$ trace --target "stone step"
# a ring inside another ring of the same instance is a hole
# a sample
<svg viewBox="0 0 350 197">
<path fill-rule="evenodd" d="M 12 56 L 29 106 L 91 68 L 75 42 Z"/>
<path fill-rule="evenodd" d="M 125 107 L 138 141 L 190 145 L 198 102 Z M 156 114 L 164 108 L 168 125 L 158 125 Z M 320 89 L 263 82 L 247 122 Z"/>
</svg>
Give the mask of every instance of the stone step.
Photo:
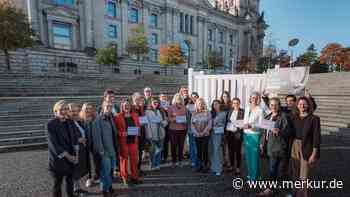
<svg viewBox="0 0 350 197">
<path fill-rule="evenodd" d="M 0 133 L 7 132 L 5 133 L 10 132 L 26 131 L 28 130 L 36 130 L 45 129 L 45 125 L 43 124 L 36 124 L 32 125 L 25 125 L 21 126 L 15 125 L 4 126 L 0 126 Z"/>
<path fill-rule="evenodd" d="M 46 130 L 26 130 L 24 131 L 8 132 L 0 132 L 0 139 L 16 138 L 27 137 L 46 136 Z"/>
<path fill-rule="evenodd" d="M 347 121 L 350 123 L 350 115 L 347 115 L 337 114 L 333 112 L 329 113 L 318 112 L 320 111 L 316 110 L 315 115 L 319 116 L 320 118 L 321 116 L 321 119 L 329 117 L 329 118 L 333 118 L 342 120 Z"/>
<path fill-rule="evenodd" d="M 338 123 L 348 125 L 344 127 L 349 127 L 350 123 L 350 121 L 347 119 L 342 119 L 330 117 L 320 117 L 321 121 L 336 123 Z"/>
<path fill-rule="evenodd" d="M 0 153 L 5 152 L 19 151 L 24 150 L 29 151 L 27 150 L 39 149 L 47 147 L 47 142 L 39 142 L 35 143 L 28 143 L 24 144 L 6 145 L 0 145 Z"/>
<path fill-rule="evenodd" d="M 18 120 L 4 121 L 0 121 L 0 127 L 3 126 L 13 125 L 20 126 L 28 125 L 32 125 L 40 123 L 46 123 L 50 120 L 48 119 L 37 119 L 33 118 L 35 119 L 28 119 Z"/>
<path fill-rule="evenodd" d="M 334 122 L 330 122 L 325 120 L 325 121 L 321 119 L 321 126 L 337 127 L 338 128 L 348 128 L 349 124 L 345 123 Z"/>
<path fill-rule="evenodd" d="M 39 143 L 46 142 L 47 140 L 47 136 L 35 136 L 31 137 L 16 137 L 12 138 L 0 139 L 0 146 L 11 145 L 23 144 L 30 143 Z"/>
<path fill-rule="evenodd" d="M 40 119 L 45 119 L 53 117 L 53 114 L 22 114 L 18 115 L 4 116 L 0 116 L 0 121 L 6 121 L 23 120 L 28 120 L 33 118 Z"/>
<path fill-rule="evenodd" d="M 321 109 L 324 110 L 339 111 L 350 111 L 350 106 L 344 106 L 335 104 L 333 105 L 318 105 L 317 110 Z"/>
<path fill-rule="evenodd" d="M 321 131 L 337 132 L 339 132 L 339 128 L 325 125 L 321 125 Z"/>
<path fill-rule="evenodd" d="M 341 110 L 339 110 L 327 109 L 318 108 L 315 113 L 330 114 L 338 114 L 342 116 L 350 116 L 350 111 L 344 110 L 339 111 Z"/>
</svg>

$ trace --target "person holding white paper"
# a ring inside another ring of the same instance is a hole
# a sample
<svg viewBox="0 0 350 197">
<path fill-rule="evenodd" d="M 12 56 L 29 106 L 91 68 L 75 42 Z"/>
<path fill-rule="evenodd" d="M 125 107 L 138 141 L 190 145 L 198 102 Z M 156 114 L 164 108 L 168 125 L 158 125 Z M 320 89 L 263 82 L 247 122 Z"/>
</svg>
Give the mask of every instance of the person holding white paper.
<svg viewBox="0 0 350 197">
<path fill-rule="evenodd" d="M 267 155 L 269 159 L 269 179 L 275 181 L 278 177 L 278 173 L 279 169 L 282 159 L 288 156 L 288 143 L 290 138 L 292 134 L 288 120 L 287 115 L 281 111 L 281 106 L 279 98 L 271 98 L 269 104 L 269 110 L 272 112 L 266 116 L 265 119 L 269 120 L 274 122 L 274 128 L 270 130 L 264 130 L 261 139 L 261 143 L 260 148 L 262 152 L 266 147 Z M 267 187 L 264 191 L 259 193 L 260 196 L 269 196 L 273 195 L 273 190 Z"/>
<path fill-rule="evenodd" d="M 194 133 L 192 132 L 191 127 L 191 123 L 192 122 L 188 121 L 189 125 L 188 126 L 188 135 L 189 153 L 192 168 L 196 169 L 199 167 L 199 163 L 197 157 L 197 151 Z M 199 97 L 198 93 L 196 92 L 192 92 L 191 95 L 191 99 L 189 103 L 187 104 L 188 116 L 187 114 L 188 120 L 191 120 L 192 115 L 196 110 L 195 105 L 196 101 Z"/>
<path fill-rule="evenodd" d="M 169 126 L 169 130 L 171 145 L 172 160 L 173 166 L 179 165 L 181 168 L 182 164 L 183 156 L 184 144 L 187 132 L 187 122 L 186 120 L 187 110 L 184 104 L 184 102 L 180 95 L 176 95 L 174 99 L 174 103 L 168 108 Z"/>
<path fill-rule="evenodd" d="M 198 98 L 196 101 L 196 111 L 192 114 L 191 123 L 191 130 L 193 133 L 195 137 L 197 150 L 197 154 L 199 165 L 197 169 L 197 172 L 202 172 L 206 173 L 208 170 L 208 159 L 209 161 L 208 154 L 209 138 L 211 127 L 212 129 L 212 122 L 211 115 L 203 98 Z"/>
<path fill-rule="evenodd" d="M 138 184 L 140 183 L 138 171 L 137 167 L 138 163 L 138 141 L 139 139 L 137 135 L 135 135 L 135 131 L 139 131 L 141 127 L 138 116 L 135 112 L 131 110 L 131 103 L 127 100 L 122 103 L 121 108 L 122 106 L 121 113 L 119 113 L 115 119 L 115 122 L 117 126 L 120 145 L 119 155 L 120 157 L 120 175 L 122 178 L 124 184 L 127 185 L 128 183 L 128 161 L 130 158 L 130 163 L 131 177 L 130 181 L 134 184 Z"/>
<path fill-rule="evenodd" d="M 232 169 L 232 164 L 230 163 L 229 154 L 229 150 L 228 143 L 226 140 L 226 138 L 223 138 L 222 152 L 224 161 L 223 164 L 224 168 L 226 168 L 230 170 Z M 221 96 L 220 98 L 220 102 L 224 111 L 228 113 L 230 111 L 231 107 L 231 96 L 229 91 L 224 91 Z"/>
<path fill-rule="evenodd" d="M 217 176 L 220 176 L 222 172 L 223 150 L 221 147 L 226 123 L 226 117 L 227 113 L 221 109 L 223 106 L 221 105 L 219 100 L 214 100 L 212 104 L 211 110 L 212 122 L 212 132 L 210 138 L 212 146 L 210 147 L 212 148 L 211 155 L 211 169 L 213 173 Z"/>
<path fill-rule="evenodd" d="M 150 169 L 153 170 L 160 170 L 161 154 L 162 154 L 163 146 L 163 141 L 165 137 L 165 127 L 166 127 L 168 123 L 166 119 L 166 115 L 161 113 L 160 108 L 160 103 L 158 99 L 152 97 L 151 102 L 150 109 L 145 112 L 147 119 L 148 117 L 149 123 L 146 127 L 146 137 L 151 143 L 151 156 Z"/>
<path fill-rule="evenodd" d="M 244 152 L 247 168 L 247 175 L 248 180 L 255 181 L 257 180 L 259 175 L 260 151 L 260 144 L 261 130 L 258 126 L 264 117 L 263 109 L 258 105 L 260 98 L 260 94 L 257 92 L 253 92 L 250 97 L 249 102 L 250 104 L 246 107 L 244 117 L 244 133 L 243 137 L 244 145 Z"/>
<path fill-rule="evenodd" d="M 231 104 L 232 102 L 232 108 L 228 114 L 227 119 L 227 123 L 225 131 L 226 133 L 225 137 L 226 137 L 228 144 L 229 155 L 230 161 L 232 167 L 235 167 L 235 174 L 238 175 L 241 173 L 241 159 L 242 157 L 241 153 L 241 149 L 243 137 L 243 130 L 244 129 L 235 127 L 232 123 L 238 120 L 243 120 L 244 116 L 244 110 L 240 108 L 240 99 L 238 98 L 233 98 Z"/>
</svg>

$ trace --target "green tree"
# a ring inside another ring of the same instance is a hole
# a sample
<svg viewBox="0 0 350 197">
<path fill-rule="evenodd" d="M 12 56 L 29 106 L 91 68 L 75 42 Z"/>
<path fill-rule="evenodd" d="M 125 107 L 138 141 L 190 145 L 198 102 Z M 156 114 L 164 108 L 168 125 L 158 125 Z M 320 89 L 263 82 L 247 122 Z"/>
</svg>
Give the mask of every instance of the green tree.
<svg viewBox="0 0 350 197">
<path fill-rule="evenodd" d="M 222 54 L 221 54 L 217 51 L 209 51 L 207 55 L 207 59 L 208 69 L 213 69 L 215 70 L 216 68 L 223 67 L 224 65 L 224 60 Z"/>
<path fill-rule="evenodd" d="M 106 47 L 98 49 L 97 52 L 96 57 L 96 61 L 98 64 L 105 65 L 117 65 L 117 45 L 114 43 L 109 43 Z"/>
<path fill-rule="evenodd" d="M 262 73 L 266 71 L 270 66 L 271 61 L 270 57 L 266 56 L 259 58 L 257 62 L 256 71 L 258 73 Z"/>
<path fill-rule="evenodd" d="M 297 66 L 310 66 L 316 64 L 319 60 L 318 54 L 316 49 L 315 48 L 314 44 L 311 44 L 308 48 L 306 52 L 298 57 L 294 65 Z"/>
<path fill-rule="evenodd" d="M 9 50 L 15 50 L 19 48 L 32 47 L 34 40 L 33 42 L 32 36 L 34 36 L 34 33 L 30 26 L 29 22 L 26 16 L 22 10 L 15 8 L 14 4 L 9 1 L 1 1 L 0 4 L 0 49 L 4 52 L 6 61 L 7 69 L 9 70 L 11 69 L 10 64 L 10 57 Z"/>
<path fill-rule="evenodd" d="M 126 50 L 127 50 L 128 54 L 133 55 L 137 57 L 137 61 L 140 61 L 142 57 L 149 53 L 149 51 L 148 40 L 143 27 L 139 25 L 137 25 L 131 29 L 131 33 L 128 39 Z M 141 66 L 139 65 L 138 65 L 139 67 Z"/>
</svg>

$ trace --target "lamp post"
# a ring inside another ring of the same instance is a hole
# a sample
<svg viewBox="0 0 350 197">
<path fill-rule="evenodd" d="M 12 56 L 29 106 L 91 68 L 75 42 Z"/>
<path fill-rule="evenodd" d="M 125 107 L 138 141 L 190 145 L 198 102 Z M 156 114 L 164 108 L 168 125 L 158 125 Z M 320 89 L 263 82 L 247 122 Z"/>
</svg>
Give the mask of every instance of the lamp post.
<svg viewBox="0 0 350 197">
<path fill-rule="evenodd" d="M 292 67 L 293 61 L 293 47 L 294 47 L 299 43 L 299 39 L 296 38 L 291 40 L 288 42 L 288 52 L 289 50 L 291 54 L 290 61 L 290 67 Z"/>
</svg>

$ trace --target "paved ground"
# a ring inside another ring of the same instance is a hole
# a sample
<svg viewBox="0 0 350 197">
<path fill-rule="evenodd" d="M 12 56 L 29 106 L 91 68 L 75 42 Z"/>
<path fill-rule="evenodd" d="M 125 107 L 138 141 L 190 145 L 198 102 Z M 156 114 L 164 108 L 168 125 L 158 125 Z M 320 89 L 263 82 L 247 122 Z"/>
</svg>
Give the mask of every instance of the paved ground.
<svg viewBox="0 0 350 197">
<path fill-rule="evenodd" d="M 114 187 L 118 189 L 118 196 L 169 196 L 180 197 L 192 196 L 235 197 L 254 196 L 254 192 L 249 191 L 245 188 L 244 192 L 240 191 L 235 191 L 232 187 L 232 181 L 233 177 L 227 174 L 221 177 L 216 177 L 210 174 L 201 174 L 193 172 L 189 166 L 174 169 L 168 166 L 164 166 L 160 172 L 148 172 L 143 179 L 144 183 L 138 186 L 131 186 L 128 188 L 123 188 L 120 183 L 115 183 Z M 47 172 L 47 150 L 37 150 L 35 151 L 27 151 L 12 153 L 4 153 L 0 154 L 0 197 L 48 197 L 50 188 L 52 184 Z M 315 179 L 320 180 L 330 180 L 334 178 L 344 181 L 344 189 L 336 190 L 317 190 L 313 196 L 321 197 L 323 196 L 346 197 L 350 197 L 350 137 L 325 136 L 323 138 L 322 153 L 316 173 Z M 101 196 L 97 191 L 97 187 L 92 187 L 90 197 Z M 286 196 L 283 192 L 275 196 Z"/>
</svg>

